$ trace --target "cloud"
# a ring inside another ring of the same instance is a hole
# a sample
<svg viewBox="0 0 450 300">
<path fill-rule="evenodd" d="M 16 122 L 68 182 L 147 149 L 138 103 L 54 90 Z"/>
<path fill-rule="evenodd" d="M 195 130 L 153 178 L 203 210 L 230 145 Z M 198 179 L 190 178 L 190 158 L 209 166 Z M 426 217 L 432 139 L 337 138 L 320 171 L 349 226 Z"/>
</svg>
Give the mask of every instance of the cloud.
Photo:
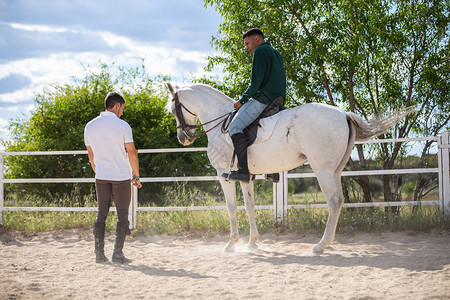
<svg viewBox="0 0 450 300">
<path fill-rule="evenodd" d="M 0 118 L 0 132 L 2 132 L 3 130 L 3 132 L 7 130 L 3 129 L 1 128 L 3 128 L 7 126 L 8 126 L 9 122 L 7 120 L 3 119 Z"/>
<path fill-rule="evenodd" d="M 92 1 L 88 0 L 67 1 L 51 0 L 18 0 L 4 2 L 0 14 L 0 20 L 8 23 L 21 24 L 21 29 L 25 25 L 30 25 L 35 28 L 39 24 L 43 30 L 48 26 L 59 28 L 63 30 L 76 30 L 80 31 L 93 30 L 108 32 L 138 40 L 151 42 L 160 46 L 167 42 L 172 46 L 188 50 L 197 50 L 204 49 L 209 43 L 211 36 L 211 32 L 215 32 L 220 20 L 213 9 L 205 9 L 203 1 L 199 0 L 136 0 L 132 1 L 124 0 L 115 1 L 105 0 Z"/>
<path fill-rule="evenodd" d="M 98 41 L 111 49 L 121 49 L 121 51 L 104 51 L 64 52 L 50 53 L 45 56 L 11 61 L 0 65 L 0 107 L 4 110 L 17 112 L 30 109 L 37 94 L 41 93 L 46 86 L 53 84 L 71 83 L 73 77 L 82 78 L 88 73 L 85 68 L 86 64 L 95 69 L 100 67 L 99 61 L 108 64 L 114 63 L 121 66 L 139 66 L 143 59 L 147 71 L 151 76 L 168 75 L 179 81 L 189 78 L 193 75 L 198 77 L 204 74 L 205 58 L 208 52 L 192 51 L 187 51 L 180 49 L 170 49 L 153 46 L 149 43 L 136 41 L 125 37 L 103 32 L 89 32 L 84 34 L 96 35 Z"/>
<path fill-rule="evenodd" d="M 10 61 L 0 65 L 0 79 L 8 78 L 14 74 L 19 75 L 24 83 L 27 77 L 29 82 L 41 85 L 56 82 L 60 79 L 64 80 L 73 76 L 80 76 L 85 73 L 82 64 L 95 64 L 100 60 L 106 63 L 116 63 L 120 65 L 137 65 L 143 57 L 151 75 L 177 75 L 184 76 L 192 73 L 197 75 L 201 74 L 206 63 L 205 58 L 209 52 L 183 50 L 178 48 L 167 48 L 153 45 L 148 42 L 137 41 L 124 36 L 119 36 L 113 33 L 96 31 L 85 31 L 78 33 L 82 37 L 76 39 L 81 43 L 89 43 L 91 39 L 96 41 L 96 45 L 101 45 L 100 50 L 106 49 L 109 51 L 93 51 L 88 47 L 84 47 L 68 49 L 59 49 L 53 53 L 46 50 L 47 55 Z M 92 37 L 84 40 L 82 36 L 90 36 Z M 2 97 L 0 93 L 0 102 Z"/>
<path fill-rule="evenodd" d="M 88 52 L 111 53 L 117 53 L 124 50 L 123 47 L 109 45 L 105 40 L 99 38 L 98 32 L 86 31 L 79 31 L 63 30 L 59 28 L 26 25 L 27 26 L 15 26 L 12 24 L 0 24 L 0 45 L 7 45 L 7 47 L 0 47 L 0 63 L 13 60 L 18 60 L 33 57 L 40 57 L 47 56 L 53 53 L 68 52 Z M 31 27 L 35 30 L 30 30 Z"/>
<path fill-rule="evenodd" d="M 67 29 L 65 28 L 60 28 L 52 27 L 44 25 L 29 25 L 16 23 L 12 23 L 8 24 L 9 23 L 3 23 L 4 25 L 8 25 L 14 28 L 29 31 L 48 32 L 67 32 Z"/>
</svg>

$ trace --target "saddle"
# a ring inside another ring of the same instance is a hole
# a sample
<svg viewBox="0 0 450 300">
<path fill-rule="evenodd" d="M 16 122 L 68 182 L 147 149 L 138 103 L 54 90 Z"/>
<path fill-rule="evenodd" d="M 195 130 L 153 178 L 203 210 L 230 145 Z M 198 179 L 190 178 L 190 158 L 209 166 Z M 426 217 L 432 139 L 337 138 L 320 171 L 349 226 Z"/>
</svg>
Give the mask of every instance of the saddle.
<svg viewBox="0 0 450 300">
<path fill-rule="evenodd" d="M 285 109 L 284 105 L 284 101 L 283 97 L 279 96 L 270 103 L 264 110 L 258 118 L 247 127 L 243 130 L 243 132 L 246 137 L 248 142 L 248 146 L 252 145 L 255 141 L 257 137 L 258 129 L 261 126 L 259 122 L 260 119 L 269 117 L 279 112 L 280 111 Z M 236 111 L 231 115 L 230 120 L 232 120 L 233 119 L 238 111 Z"/>
</svg>

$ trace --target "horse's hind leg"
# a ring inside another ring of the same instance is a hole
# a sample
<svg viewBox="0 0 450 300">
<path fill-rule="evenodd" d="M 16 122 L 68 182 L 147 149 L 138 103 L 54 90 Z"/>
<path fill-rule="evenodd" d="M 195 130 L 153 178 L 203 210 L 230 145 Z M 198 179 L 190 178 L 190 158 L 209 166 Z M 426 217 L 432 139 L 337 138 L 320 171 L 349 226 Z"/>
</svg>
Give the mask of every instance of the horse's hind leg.
<svg viewBox="0 0 450 300">
<path fill-rule="evenodd" d="M 259 238 L 258 230 L 256 225 L 255 214 L 254 188 L 254 184 L 252 180 L 247 184 L 241 183 L 241 186 L 244 198 L 246 210 L 249 219 L 250 229 L 250 236 L 248 244 L 248 249 L 257 249 L 258 247 L 256 243 Z"/>
<path fill-rule="evenodd" d="M 329 211 L 327 223 L 325 231 L 321 240 L 318 244 L 314 246 L 313 251 L 315 253 L 322 253 L 326 247 L 330 245 L 333 241 L 335 237 L 335 233 L 339 217 L 344 201 L 342 190 L 340 173 L 335 175 L 334 172 L 316 172 L 316 175 L 319 182 L 320 187 L 326 198 Z"/>
<path fill-rule="evenodd" d="M 230 239 L 226 246 L 224 250 L 226 252 L 234 252 L 235 243 L 239 240 L 239 236 L 237 224 L 237 218 L 236 191 L 235 182 L 226 182 L 224 178 L 219 175 L 220 181 L 223 191 L 225 195 L 228 212 L 229 217 L 230 221 Z"/>
</svg>

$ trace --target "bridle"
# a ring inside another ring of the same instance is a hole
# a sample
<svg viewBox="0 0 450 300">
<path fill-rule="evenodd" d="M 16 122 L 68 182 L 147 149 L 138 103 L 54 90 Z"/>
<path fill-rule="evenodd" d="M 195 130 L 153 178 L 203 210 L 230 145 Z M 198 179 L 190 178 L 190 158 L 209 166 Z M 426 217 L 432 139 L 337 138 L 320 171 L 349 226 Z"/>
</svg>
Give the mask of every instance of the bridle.
<svg viewBox="0 0 450 300">
<path fill-rule="evenodd" d="M 172 103 L 173 101 L 175 105 L 174 115 L 175 114 L 181 125 L 177 125 L 177 129 L 181 129 L 184 135 L 189 139 L 195 139 L 206 134 L 217 127 L 222 123 L 222 131 L 223 133 L 227 132 L 228 125 L 231 120 L 230 115 L 231 117 L 234 111 L 232 111 L 202 124 L 196 125 L 187 124 L 184 118 L 182 109 L 183 109 L 192 115 L 196 117 L 196 114 L 192 112 L 187 108 L 179 101 L 178 92 L 173 95 Z M 189 133 L 189 129 L 198 129 L 206 125 L 219 120 L 221 120 L 211 128 L 203 132 L 193 135 Z"/>
</svg>

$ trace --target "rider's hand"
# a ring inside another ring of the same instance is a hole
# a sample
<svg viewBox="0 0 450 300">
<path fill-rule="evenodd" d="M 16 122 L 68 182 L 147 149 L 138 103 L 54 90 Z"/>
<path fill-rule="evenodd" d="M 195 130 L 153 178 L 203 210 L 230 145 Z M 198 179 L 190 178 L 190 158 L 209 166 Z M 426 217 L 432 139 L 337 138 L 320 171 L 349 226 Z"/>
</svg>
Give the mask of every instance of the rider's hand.
<svg viewBox="0 0 450 300">
<path fill-rule="evenodd" d="M 238 101 L 234 103 L 234 108 L 236 109 L 240 109 L 242 106 L 242 104 Z"/>
</svg>

